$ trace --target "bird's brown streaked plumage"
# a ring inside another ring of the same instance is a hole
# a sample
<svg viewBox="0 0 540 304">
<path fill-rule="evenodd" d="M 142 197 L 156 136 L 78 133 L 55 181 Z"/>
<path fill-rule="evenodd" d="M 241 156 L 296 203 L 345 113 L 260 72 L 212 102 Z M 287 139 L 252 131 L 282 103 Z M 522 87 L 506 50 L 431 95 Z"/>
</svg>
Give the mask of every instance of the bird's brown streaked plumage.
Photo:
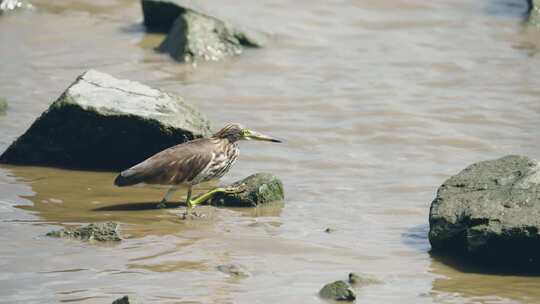
<svg viewBox="0 0 540 304">
<path fill-rule="evenodd" d="M 189 185 L 187 202 L 190 206 L 191 189 L 193 185 L 221 177 L 227 172 L 237 159 L 239 153 L 238 140 L 250 139 L 277 142 L 281 141 L 245 128 L 238 124 L 228 124 L 210 138 L 204 139 L 198 139 L 171 147 L 156 154 L 142 162 L 120 173 L 113 182 L 118 186 L 128 186 L 140 183 L 168 185 L 174 186 L 167 193 L 162 201 L 163 204 L 171 194 L 182 184 Z"/>
<path fill-rule="evenodd" d="M 120 173 L 115 180 L 115 185 L 120 186 L 128 186 L 140 183 L 168 185 L 177 185 L 193 181 L 198 174 L 206 167 L 212 158 L 212 153 L 213 143 L 207 139 L 197 139 L 192 141 L 174 146 L 158 153 L 138 164 Z"/>
</svg>

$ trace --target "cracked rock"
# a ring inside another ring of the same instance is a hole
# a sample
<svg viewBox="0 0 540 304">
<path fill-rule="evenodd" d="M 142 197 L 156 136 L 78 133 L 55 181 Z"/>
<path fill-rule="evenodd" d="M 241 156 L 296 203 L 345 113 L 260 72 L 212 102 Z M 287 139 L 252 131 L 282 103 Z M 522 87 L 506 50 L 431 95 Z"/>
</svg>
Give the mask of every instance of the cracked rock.
<svg viewBox="0 0 540 304">
<path fill-rule="evenodd" d="M 437 195 L 431 205 L 429 220 L 430 225 L 429 238 L 434 253 L 439 253 L 470 257 L 477 261 L 499 266 L 540 266 L 540 202 L 538 194 L 540 190 L 540 168 L 538 162 L 527 157 L 510 155 L 498 159 L 476 163 L 466 168 L 458 174 L 448 179 L 438 190 Z"/>
<path fill-rule="evenodd" d="M 31 126 L 28 130 L 13 143 L 0 157 L 0 163 L 27 165 L 40 165 L 79 169 L 104 170 L 118 170 L 127 168 L 168 147 L 210 134 L 209 122 L 203 115 L 177 95 L 161 91 L 133 81 L 117 79 L 107 74 L 90 70 L 79 76 L 75 81 Z"/>
</svg>

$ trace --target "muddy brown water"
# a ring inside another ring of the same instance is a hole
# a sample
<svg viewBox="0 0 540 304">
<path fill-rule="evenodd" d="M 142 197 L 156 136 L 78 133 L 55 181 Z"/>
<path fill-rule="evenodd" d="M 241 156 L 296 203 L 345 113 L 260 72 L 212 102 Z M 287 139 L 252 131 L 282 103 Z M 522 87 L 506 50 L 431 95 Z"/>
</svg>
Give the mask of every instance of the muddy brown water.
<svg viewBox="0 0 540 304">
<path fill-rule="evenodd" d="M 481 274 L 444 264 L 429 256 L 427 212 L 438 185 L 470 163 L 513 153 L 540 158 L 540 77 L 539 60 L 540 30 L 522 24 L 525 2 L 511 0 L 449 1 L 392 0 L 366 1 L 198 1 L 195 6 L 270 36 L 266 49 L 248 51 L 240 57 L 213 64 L 182 65 L 152 51 L 164 36 L 144 33 L 138 0 L 54 1 L 34 0 L 35 10 L 0 16 L 0 95 L 9 101 L 8 113 L 0 118 L 0 151 L 4 150 L 85 69 L 93 68 L 180 94 L 209 116 L 216 128 L 231 120 L 288 140 L 286 145 L 243 142 L 240 161 L 221 182 L 228 183 L 258 171 L 270 171 L 283 179 L 286 192 L 285 203 L 253 210 L 203 208 L 205 220 L 178 221 L 176 209 L 155 210 L 148 207 L 164 193 L 162 187 L 113 188 L 114 172 L 81 172 L 48 168 L 0 166 L 0 303 L 107 303 L 127 293 L 147 303 L 319 303 L 317 292 L 327 282 L 345 278 L 350 271 L 372 274 L 385 283 L 357 289 L 358 303 L 540 303 L 540 278 Z M 109 220 L 121 222 L 127 239 L 118 245 L 99 245 L 44 238 L 46 232 L 60 227 Z M 217 265 L 236 264 L 248 273 L 248 277 L 235 278 L 217 270 Z"/>
</svg>

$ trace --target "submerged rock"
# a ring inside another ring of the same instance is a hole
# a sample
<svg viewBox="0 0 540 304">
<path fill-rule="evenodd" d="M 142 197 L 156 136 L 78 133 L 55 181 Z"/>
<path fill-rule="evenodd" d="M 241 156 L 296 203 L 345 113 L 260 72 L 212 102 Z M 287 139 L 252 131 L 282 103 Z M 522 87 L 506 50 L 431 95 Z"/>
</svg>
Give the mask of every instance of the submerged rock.
<svg viewBox="0 0 540 304">
<path fill-rule="evenodd" d="M 116 300 L 111 303 L 113 304 L 137 304 L 137 302 L 129 298 L 130 297 L 126 295 L 121 298 L 117 299 Z"/>
<path fill-rule="evenodd" d="M 256 173 L 242 180 L 236 182 L 230 185 L 232 187 L 241 187 L 244 191 L 239 193 L 229 194 L 220 193 L 216 195 L 210 200 L 210 204 L 219 206 L 240 207 L 251 207 L 272 202 L 285 200 L 284 199 L 283 183 L 277 177 L 269 173 Z"/>
<path fill-rule="evenodd" d="M 217 266 L 217 270 L 218 270 L 233 277 L 240 278 L 248 277 L 249 276 L 247 272 L 240 267 L 240 266 L 232 264 L 224 264 L 226 265 L 221 265 Z"/>
<path fill-rule="evenodd" d="M 170 11 L 179 11 L 179 14 L 170 29 L 166 38 L 157 49 L 161 52 L 167 53 L 177 60 L 183 62 L 200 61 L 198 60 L 211 61 L 215 61 L 220 60 L 226 57 L 240 54 L 245 47 L 261 47 L 261 41 L 252 35 L 242 32 L 231 25 L 213 17 L 200 13 L 188 8 L 181 7 L 179 10 L 175 9 Z M 149 17 L 149 23 L 154 24 L 155 17 Z M 167 20 L 164 24 L 168 23 L 168 16 Z"/>
<path fill-rule="evenodd" d="M 351 285 L 360 286 L 375 284 L 381 284 L 382 282 L 376 278 L 370 275 L 365 274 L 349 273 L 349 278 L 348 280 Z"/>
<path fill-rule="evenodd" d="M 449 179 L 438 189 L 437 195 L 431 206 L 429 220 L 430 225 L 429 238 L 433 252 L 458 256 L 472 257 L 474 261 L 502 267 L 524 266 L 528 267 L 540 265 L 540 197 L 540 168 L 538 162 L 523 156 L 513 156 L 513 155 L 494 160 L 475 163 Z"/>
<path fill-rule="evenodd" d="M 336 281 L 332 283 L 327 284 L 319 291 L 319 295 L 323 298 L 328 299 L 342 301 L 353 301 L 357 298 L 355 294 L 350 287 L 346 282 L 339 280 L 341 281 Z"/>
<path fill-rule="evenodd" d="M 86 241 L 98 241 L 102 242 L 121 241 L 121 237 L 119 231 L 119 224 L 111 222 L 105 223 L 92 223 L 88 225 L 76 228 L 67 228 L 47 233 L 46 235 L 52 237 L 75 239 Z"/>
<path fill-rule="evenodd" d="M 91 70 L 81 75 L 32 125 L 29 129 L 10 146 L 0 157 L 0 163 L 28 165 L 46 165 L 70 168 L 108 170 L 118 170 L 127 168 L 168 147 L 210 134 L 209 121 L 179 96 L 161 91 L 136 82 L 117 79 L 107 74 Z"/>
<path fill-rule="evenodd" d="M 0 115 L 2 115 L 6 113 L 8 106 L 8 104 L 6 100 L 2 98 L 0 98 Z"/>
</svg>

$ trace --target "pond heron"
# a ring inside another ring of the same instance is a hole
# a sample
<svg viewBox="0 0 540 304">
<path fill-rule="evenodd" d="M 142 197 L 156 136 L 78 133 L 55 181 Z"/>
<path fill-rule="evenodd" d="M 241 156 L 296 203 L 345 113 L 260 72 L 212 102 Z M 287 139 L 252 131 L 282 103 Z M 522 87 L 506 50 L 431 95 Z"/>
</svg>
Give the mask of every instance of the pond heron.
<svg viewBox="0 0 540 304">
<path fill-rule="evenodd" d="M 191 198 L 192 190 L 194 185 L 222 177 L 229 170 L 236 160 L 239 154 L 238 141 L 243 140 L 254 140 L 274 142 L 282 142 L 277 139 L 246 128 L 239 124 L 229 124 L 209 138 L 197 139 L 171 147 L 152 156 L 140 163 L 122 172 L 116 177 L 114 184 L 120 187 L 134 185 L 139 183 L 169 185 L 171 186 L 157 207 L 163 207 L 172 195 L 182 185 L 188 185 L 186 203 L 188 211 L 198 204 L 204 202 L 218 192 L 227 193 L 235 193 L 242 190 L 237 188 L 216 188 L 194 199 Z"/>
</svg>

